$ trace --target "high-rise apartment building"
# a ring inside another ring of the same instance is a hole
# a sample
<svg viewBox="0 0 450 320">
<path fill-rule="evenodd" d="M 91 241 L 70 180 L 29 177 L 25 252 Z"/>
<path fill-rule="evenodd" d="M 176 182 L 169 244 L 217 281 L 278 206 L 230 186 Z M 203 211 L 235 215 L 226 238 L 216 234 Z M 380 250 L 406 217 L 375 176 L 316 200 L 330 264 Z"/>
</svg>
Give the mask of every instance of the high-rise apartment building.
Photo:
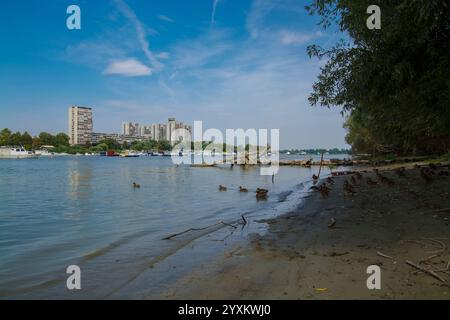
<svg viewBox="0 0 450 320">
<path fill-rule="evenodd" d="M 123 122 L 122 124 L 122 128 L 121 132 L 123 135 L 130 136 L 139 136 L 140 134 L 140 125 L 137 123 L 127 122 Z"/>
<path fill-rule="evenodd" d="M 169 118 L 167 123 L 166 126 L 167 130 L 166 131 L 166 140 L 168 141 L 172 141 L 172 140 L 176 125 L 176 121 L 175 118 Z"/>
<path fill-rule="evenodd" d="M 166 123 L 153 124 L 149 125 L 142 125 L 138 123 L 127 122 L 123 122 L 121 131 L 122 135 L 132 137 L 141 137 L 150 138 L 157 141 L 166 140 L 172 143 L 177 142 L 181 140 L 190 140 L 191 136 L 191 126 L 185 124 L 181 122 L 177 122 L 175 118 L 171 117 Z M 185 129 L 184 133 L 176 132 L 177 129 Z"/>
<path fill-rule="evenodd" d="M 69 141 L 71 145 L 85 145 L 91 143 L 92 141 L 93 120 L 92 113 L 92 108 L 87 107 L 75 106 L 70 106 L 68 112 L 69 120 L 68 125 L 68 129 Z"/>
</svg>

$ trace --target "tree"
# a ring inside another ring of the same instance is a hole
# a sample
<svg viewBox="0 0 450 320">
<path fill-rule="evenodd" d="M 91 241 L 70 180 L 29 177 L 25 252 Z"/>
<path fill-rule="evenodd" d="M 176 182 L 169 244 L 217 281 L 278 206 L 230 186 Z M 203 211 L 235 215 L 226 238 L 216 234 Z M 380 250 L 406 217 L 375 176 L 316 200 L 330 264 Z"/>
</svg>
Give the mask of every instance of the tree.
<svg viewBox="0 0 450 320">
<path fill-rule="evenodd" d="M 12 132 L 8 128 L 4 128 L 1 132 L 0 130 L 0 146 L 7 146 L 11 144 L 10 141 L 11 136 Z"/>
<path fill-rule="evenodd" d="M 43 144 L 39 137 L 33 137 L 32 142 L 32 149 L 39 149 Z"/>
<path fill-rule="evenodd" d="M 447 2 L 435 0 L 421 1 L 400 0 L 392 1 L 338 0 L 315 0 L 307 9 L 312 14 L 317 14 L 322 18 L 320 23 L 325 29 L 336 26 L 349 36 L 349 40 L 341 40 L 330 48 L 322 48 L 315 45 L 308 47 L 308 52 L 311 57 L 326 58 L 326 63 L 313 86 L 313 91 L 309 98 L 310 104 L 328 107 L 339 106 L 347 119 L 346 126 L 349 131 L 347 139 L 357 151 L 372 150 L 372 152 L 395 152 L 399 154 L 416 153 L 442 153 L 450 151 L 450 113 L 448 109 L 450 102 L 450 78 L 447 73 L 450 68 L 450 25 L 447 20 L 450 15 L 450 7 Z M 372 4 L 376 4 L 381 8 L 382 25 L 380 30 L 369 30 L 366 25 L 366 8 Z"/>
<path fill-rule="evenodd" d="M 63 133 L 58 133 L 53 140 L 54 140 L 55 145 L 60 146 L 69 146 L 69 136 L 67 134 Z"/>
<path fill-rule="evenodd" d="M 108 148 L 110 150 L 119 150 L 121 149 L 121 145 L 114 139 L 110 138 L 107 138 L 102 140 L 98 143 L 103 144 L 105 144 Z"/>
<path fill-rule="evenodd" d="M 49 133 L 45 132 L 41 132 L 38 137 L 43 145 L 56 145 L 55 141 L 55 137 Z"/>
<path fill-rule="evenodd" d="M 10 138 L 10 144 L 14 146 L 17 146 L 22 144 L 22 136 L 20 132 L 18 130 L 17 132 L 11 135 Z"/>
<path fill-rule="evenodd" d="M 32 136 L 27 132 L 26 131 L 21 135 L 20 144 L 22 145 L 28 150 L 32 148 L 32 144 L 33 140 Z"/>
<path fill-rule="evenodd" d="M 157 146 L 158 151 L 170 151 L 172 148 L 172 146 L 169 141 L 165 140 L 159 140 Z"/>
</svg>

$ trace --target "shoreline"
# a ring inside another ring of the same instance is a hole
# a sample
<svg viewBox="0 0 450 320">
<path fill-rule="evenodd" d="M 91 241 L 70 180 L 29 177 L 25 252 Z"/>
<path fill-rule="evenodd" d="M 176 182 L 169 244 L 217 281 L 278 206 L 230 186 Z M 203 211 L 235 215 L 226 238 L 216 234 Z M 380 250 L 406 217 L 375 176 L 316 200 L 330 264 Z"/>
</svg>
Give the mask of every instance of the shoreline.
<svg viewBox="0 0 450 320">
<path fill-rule="evenodd" d="M 450 209 L 445 204 L 450 204 L 449 175 L 439 175 L 440 171 L 449 172 L 449 167 L 437 168 L 431 182 L 427 183 L 421 176 L 420 169 L 414 167 L 414 163 L 407 163 L 404 177 L 393 170 L 400 165 L 379 168 L 381 174 L 394 184 L 379 183 L 375 185 L 367 185 L 367 178 L 377 182 L 377 174 L 371 169 L 363 170 L 361 181 L 356 179 L 353 188 L 355 193 L 351 195 L 343 189 L 344 180 L 350 180 L 350 175 L 335 177 L 328 196 L 322 197 L 319 192 L 312 192 L 297 209 L 276 218 L 256 221 L 269 225 L 265 235 L 249 234 L 248 239 L 224 252 L 221 256 L 192 271 L 162 293 L 148 298 L 183 299 L 450 299 L 450 270 L 444 270 L 450 267 Z M 366 272 L 369 265 L 378 265 L 381 270 L 381 290 L 368 290 L 366 284 L 368 276 Z M 444 282 L 410 265 L 407 260 L 435 272 Z M 329 227 L 331 219 L 335 219 L 335 226 Z"/>
</svg>

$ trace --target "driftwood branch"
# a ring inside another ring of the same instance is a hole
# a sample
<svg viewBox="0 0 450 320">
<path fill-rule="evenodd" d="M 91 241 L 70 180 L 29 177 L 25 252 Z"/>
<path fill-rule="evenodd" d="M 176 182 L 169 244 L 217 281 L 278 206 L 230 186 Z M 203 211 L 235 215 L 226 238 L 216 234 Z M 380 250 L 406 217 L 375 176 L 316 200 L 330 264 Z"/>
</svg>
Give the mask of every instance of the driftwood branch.
<svg viewBox="0 0 450 320">
<path fill-rule="evenodd" d="M 220 221 L 217 223 L 207 226 L 199 228 L 190 228 L 181 232 L 172 234 L 161 239 L 164 240 L 168 240 L 192 231 L 199 231 L 207 229 L 216 226 L 220 225 L 220 224 L 231 227 L 235 229 L 236 229 L 238 224 L 239 226 L 241 223 L 244 227 L 248 222 L 243 215 L 241 216 L 242 220 L 243 221 L 238 220 L 236 225 L 222 221 Z"/>
<path fill-rule="evenodd" d="M 323 162 L 323 151 L 321 154 L 321 158 L 319 170 L 318 175 L 317 177 L 320 178 L 321 171 Z"/>
<path fill-rule="evenodd" d="M 177 236 L 187 233 L 191 231 L 201 231 L 219 224 L 223 222 L 220 222 L 215 224 L 201 228 L 190 228 L 186 230 L 179 233 L 172 234 L 166 237 L 162 238 L 162 240 L 168 240 Z"/>
<path fill-rule="evenodd" d="M 434 271 L 433 270 L 429 270 L 423 267 L 408 260 L 404 261 L 409 265 L 425 273 L 446 284 L 447 284 L 447 281 L 444 279 Z"/>
<path fill-rule="evenodd" d="M 223 224 L 223 225 L 235 228 L 237 228 L 237 226 L 227 223 L 223 221 L 220 222 Z"/>
<path fill-rule="evenodd" d="M 394 258 L 379 251 L 377 251 L 377 255 L 391 260 L 394 260 Z"/>
</svg>

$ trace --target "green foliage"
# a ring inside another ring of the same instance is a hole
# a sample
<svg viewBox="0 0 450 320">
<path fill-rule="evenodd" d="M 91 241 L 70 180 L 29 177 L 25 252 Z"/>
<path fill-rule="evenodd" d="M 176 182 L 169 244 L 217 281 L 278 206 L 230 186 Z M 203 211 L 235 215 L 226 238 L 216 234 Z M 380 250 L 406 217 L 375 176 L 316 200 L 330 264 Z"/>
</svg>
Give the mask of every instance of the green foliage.
<svg viewBox="0 0 450 320">
<path fill-rule="evenodd" d="M 58 133 L 53 140 L 55 145 L 69 146 L 69 136 L 67 134 L 63 133 Z"/>
<path fill-rule="evenodd" d="M 22 135 L 20 132 L 12 133 L 12 131 L 6 128 L 1 131 L 0 132 L 0 146 L 16 146 L 23 145 L 26 149 L 31 149 L 33 143 L 33 139 L 29 133 L 25 131 Z"/>
<path fill-rule="evenodd" d="M 325 29 L 335 25 L 349 36 L 350 40 L 341 40 L 331 48 L 324 49 L 318 46 L 309 46 L 308 55 L 320 58 L 327 58 L 327 62 L 313 87 L 313 91 L 309 98 L 310 104 L 328 107 L 341 106 L 343 114 L 348 117 L 345 125 L 349 132 L 347 140 L 357 152 L 394 152 L 398 154 L 407 154 L 444 153 L 450 151 L 450 113 L 448 109 L 450 104 L 450 26 L 449 21 L 450 7 L 447 1 L 427 0 L 416 1 L 404 0 L 389 1 L 343 0 L 315 0 L 307 9 L 312 14 L 317 14 L 322 18 L 321 24 Z M 366 25 L 367 14 L 365 9 L 373 3 L 381 7 L 381 30 L 369 30 Z"/>
<path fill-rule="evenodd" d="M 159 140 L 157 146 L 158 151 L 171 151 L 172 149 L 172 147 L 169 141 L 165 140 Z"/>
<path fill-rule="evenodd" d="M 10 145 L 10 138 L 12 133 L 10 129 L 4 128 L 0 133 L 0 146 Z"/>
<path fill-rule="evenodd" d="M 351 151 L 347 149 L 331 148 L 333 149 L 289 149 L 281 150 L 280 153 L 285 153 L 289 151 L 292 154 L 298 154 L 302 152 L 304 152 L 309 155 L 315 155 L 328 152 L 330 154 L 350 154 Z"/>
<path fill-rule="evenodd" d="M 43 145 L 55 145 L 55 137 L 49 133 L 45 132 L 41 132 L 38 137 Z"/>
<path fill-rule="evenodd" d="M 60 152 L 75 153 L 81 150 L 72 151 L 69 145 L 69 137 L 64 133 L 58 133 L 55 137 L 51 134 L 46 132 L 42 132 L 37 136 L 33 137 L 26 131 L 22 134 L 19 132 L 13 133 L 8 129 L 6 128 L 0 131 L 0 146 L 15 146 L 22 145 L 28 150 L 35 150 L 39 149 L 44 145 L 50 145 L 55 147 L 52 151 L 56 152 Z M 86 148 L 82 149 L 86 151 Z"/>
<path fill-rule="evenodd" d="M 121 148 L 121 146 L 115 139 L 107 138 L 100 141 L 99 144 L 103 144 L 106 145 L 108 150 L 120 150 Z"/>
</svg>

